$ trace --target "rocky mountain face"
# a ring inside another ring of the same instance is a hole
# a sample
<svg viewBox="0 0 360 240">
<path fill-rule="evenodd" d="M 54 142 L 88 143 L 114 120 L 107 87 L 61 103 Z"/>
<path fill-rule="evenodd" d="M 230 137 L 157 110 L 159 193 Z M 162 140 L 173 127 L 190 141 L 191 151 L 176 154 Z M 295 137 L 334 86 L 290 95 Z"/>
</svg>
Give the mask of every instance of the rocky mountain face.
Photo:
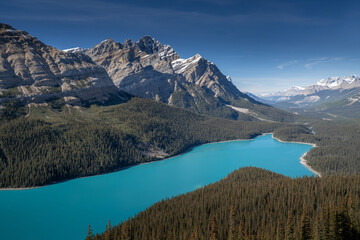
<svg viewBox="0 0 360 240">
<path fill-rule="evenodd" d="M 8 25 L 0 23 L 0 103 L 5 102 L 11 99 L 18 99 L 27 102 L 42 102 L 51 99 L 58 99 L 70 104 L 80 104 L 83 102 L 105 102 L 115 96 L 121 98 L 125 101 L 129 96 L 116 88 L 105 70 L 93 62 L 87 55 L 61 51 L 43 43 L 36 38 L 23 31 L 17 30 Z"/>
<path fill-rule="evenodd" d="M 235 119 L 258 120 L 257 115 L 266 118 L 273 119 L 268 112 L 274 111 L 278 115 L 284 114 L 270 107 L 260 103 L 238 90 L 232 83 L 230 78 L 223 75 L 216 65 L 210 62 L 198 54 L 187 59 L 183 59 L 168 45 L 164 45 L 155 39 L 148 36 L 146 36 L 136 42 L 127 39 L 123 44 L 108 39 L 85 51 L 84 53 L 91 57 L 93 61 L 106 69 L 109 75 L 115 84 L 120 89 L 136 96 L 152 99 L 176 106 L 188 109 L 198 113 L 214 116 Z M 234 109 L 244 108 L 253 111 L 252 115 L 244 113 L 247 111 L 238 111 Z"/>
</svg>

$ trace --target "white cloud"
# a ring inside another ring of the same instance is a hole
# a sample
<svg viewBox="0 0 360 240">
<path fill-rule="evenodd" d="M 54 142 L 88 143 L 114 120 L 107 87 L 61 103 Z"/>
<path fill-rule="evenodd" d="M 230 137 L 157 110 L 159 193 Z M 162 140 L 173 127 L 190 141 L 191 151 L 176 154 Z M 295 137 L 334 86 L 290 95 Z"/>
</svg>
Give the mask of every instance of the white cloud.
<svg viewBox="0 0 360 240">
<path fill-rule="evenodd" d="M 320 57 L 318 58 L 309 59 L 308 63 L 307 63 L 303 66 L 308 69 L 312 69 L 313 67 L 313 66 L 324 63 L 340 61 L 344 59 L 341 57 Z"/>
<path fill-rule="evenodd" d="M 280 70 L 285 69 L 283 68 L 291 65 L 293 65 L 299 62 L 298 60 L 293 60 L 286 62 L 275 67 L 278 68 Z"/>
</svg>

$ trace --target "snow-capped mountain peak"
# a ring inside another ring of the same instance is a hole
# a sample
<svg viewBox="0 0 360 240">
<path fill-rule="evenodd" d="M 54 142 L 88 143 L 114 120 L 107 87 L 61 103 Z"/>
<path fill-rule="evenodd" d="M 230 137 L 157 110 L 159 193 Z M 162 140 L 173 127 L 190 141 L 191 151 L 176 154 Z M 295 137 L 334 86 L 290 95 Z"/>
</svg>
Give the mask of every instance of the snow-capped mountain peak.
<svg viewBox="0 0 360 240">
<path fill-rule="evenodd" d="M 306 96 L 325 90 L 335 90 L 350 89 L 360 87 L 360 78 L 356 75 L 351 75 L 347 77 L 330 77 L 326 79 L 322 79 L 314 84 L 309 86 L 303 87 L 295 86 L 286 90 L 274 93 L 268 94 L 261 94 L 260 96 L 266 100 L 270 100 L 279 102 L 280 101 L 285 101 L 291 99 L 292 97 L 301 95 Z"/>
<path fill-rule="evenodd" d="M 357 80 L 359 80 L 359 77 L 355 75 L 352 75 L 344 78 L 338 77 L 331 77 L 327 79 L 323 79 L 317 82 L 315 85 L 324 86 L 330 88 L 335 88 L 343 84 L 351 84 Z"/>
</svg>

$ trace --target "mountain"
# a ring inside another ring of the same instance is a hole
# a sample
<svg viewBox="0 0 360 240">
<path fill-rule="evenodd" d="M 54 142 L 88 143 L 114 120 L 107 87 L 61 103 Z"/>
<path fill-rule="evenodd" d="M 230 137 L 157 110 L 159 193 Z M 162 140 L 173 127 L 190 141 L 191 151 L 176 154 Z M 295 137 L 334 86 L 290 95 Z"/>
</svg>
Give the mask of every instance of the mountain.
<svg viewBox="0 0 360 240">
<path fill-rule="evenodd" d="M 356 118 L 360 117 L 360 113 L 358 113 L 360 108 L 359 98 L 360 94 L 360 77 L 353 75 L 346 77 L 331 77 L 327 79 L 323 79 L 310 86 L 302 87 L 293 87 L 287 90 L 278 92 L 271 94 L 266 94 L 260 95 L 257 99 L 258 101 L 268 103 L 276 107 L 287 111 L 291 111 L 298 114 L 315 115 L 320 116 L 324 119 L 328 120 L 340 117 L 345 117 Z"/>
<path fill-rule="evenodd" d="M 263 98 L 254 94 L 249 92 L 245 92 L 245 94 L 246 94 L 250 97 L 259 102 L 270 105 L 276 103 L 276 101 L 268 99 Z"/>
<path fill-rule="evenodd" d="M 360 87 L 360 79 L 358 76 L 354 75 L 343 78 L 339 77 L 331 77 L 327 79 L 323 79 L 317 82 L 315 85 L 320 86 L 322 86 L 329 89 L 348 89 L 358 87 Z"/>
<path fill-rule="evenodd" d="M 274 104 L 277 107 L 285 110 L 289 110 L 298 113 L 298 114 L 318 116 L 322 117 L 325 120 L 329 120 L 341 118 L 360 118 L 360 88 L 351 88 L 349 89 L 339 89 L 323 90 L 316 93 L 305 96 L 303 95 L 294 96 L 291 100 Z"/>
<path fill-rule="evenodd" d="M 87 55 L 81 54 L 75 54 L 70 51 L 66 52 L 57 49 L 43 43 L 36 38 L 23 31 L 15 29 L 8 25 L 0 23 L 0 104 L 12 100 L 18 100 L 27 103 L 40 103 L 52 100 L 60 101 L 64 103 L 74 104 L 78 104 L 97 102 L 103 103 L 115 97 L 122 101 L 129 99 L 129 95 L 117 89 L 105 70 L 93 62 Z"/>
<path fill-rule="evenodd" d="M 235 139 L 247 139 L 291 124 L 267 122 L 261 122 L 254 113 L 247 109 L 225 104 L 237 104 L 242 101 L 250 106 L 258 105 L 259 114 L 267 115 L 268 111 L 273 111 L 275 117 L 284 118 L 283 112 L 259 103 L 242 93 L 211 63 L 197 55 L 189 59 L 182 59 L 168 46 L 164 46 L 152 38 L 146 37 L 135 43 L 128 40 L 122 45 L 109 39 L 99 44 L 96 48 L 85 50 L 77 48 L 63 51 L 43 43 L 26 32 L 17 30 L 6 24 L 0 24 L 0 187 L 20 187 L 37 186 L 78 177 L 110 172 L 125 167 L 178 154 L 192 147 L 203 143 Z M 206 103 L 204 109 L 212 107 L 215 112 L 242 115 L 244 119 L 257 121 L 234 121 L 201 115 L 168 105 L 179 105 L 181 96 L 184 104 L 190 103 L 187 98 L 192 99 L 193 106 L 201 109 L 198 102 Z M 149 98 L 163 98 L 170 89 L 166 104 L 148 99 L 134 97 L 115 86 L 114 81 L 118 85 L 125 84 L 124 88 Z M 104 66 L 115 80 L 111 79 Z M 92 60 L 87 54 L 94 55 Z"/>
<path fill-rule="evenodd" d="M 215 64 L 210 62 L 198 54 L 192 57 L 183 60 L 169 45 L 164 45 L 152 37 L 146 36 L 135 42 L 127 40 L 122 44 L 110 39 L 106 39 L 92 48 L 85 51 L 84 53 L 91 57 L 94 62 L 105 68 L 115 85 L 121 89 L 133 95 L 156 100 L 171 105 L 187 109 L 197 113 L 206 114 L 212 116 L 232 119 L 253 120 L 257 121 L 262 120 L 271 120 L 282 121 L 292 119 L 292 115 L 258 102 L 247 95 L 239 91 L 233 84 L 230 78 L 222 74 Z"/>
<path fill-rule="evenodd" d="M 276 102 L 288 100 L 292 97 L 297 95 L 301 95 L 305 88 L 297 86 L 293 87 L 290 87 L 292 88 L 283 91 L 279 91 L 274 93 L 268 94 L 261 94 L 257 97 L 260 99 L 262 99 L 266 101 L 270 101 L 274 103 Z"/>
<path fill-rule="evenodd" d="M 304 87 L 296 86 L 286 90 L 270 94 L 263 94 L 258 97 L 267 100 L 278 102 L 282 102 L 286 101 L 295 102 L 291 100 L 293 97 L 302 95 L 304 96 L 313 95 L 321 91 L 328 90 L 338 90 L 351 89 L 360 87 L 360 78 L 355 75 L 343 78 L 339 77 L 331 77 L 327 79 L 323 79 L 317 82 L 316 84 Z M 316 102 L 314 97 L 307 102 Z M 308 101 L 305 100 L 304 103 Z"/>
</svg>

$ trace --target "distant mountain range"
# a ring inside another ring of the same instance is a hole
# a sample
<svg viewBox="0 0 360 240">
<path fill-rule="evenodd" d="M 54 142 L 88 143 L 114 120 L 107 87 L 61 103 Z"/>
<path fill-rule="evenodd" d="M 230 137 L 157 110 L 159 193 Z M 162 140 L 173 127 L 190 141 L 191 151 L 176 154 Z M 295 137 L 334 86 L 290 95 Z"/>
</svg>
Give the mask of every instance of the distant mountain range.
<svg viewBox="0 0 360 240">
<path fill-rule="evenodd" d="M 360 87 L 360 78 L 354 75 L 347 77 L 342 78 L 340 77 L 331 77 L 327 79 L 323 79 L 317 82 L 316 84 L 304 87 L 295 86 L 289 89 L 270 94 L 262 94 L 258 96 L 263 99 L 277 102 L 282 101 L 290 100 L 293 96 L 303 95 L 305 96 L 313 94 L 323 90 L 351 89 L 353 88 Z"/>
<path fill-rule="evenodd" d="M 327 119 L 332 119 L 337 116 L 354 117 L 360 116 L 358 109 L 360 108 L 360 77 L 353 75 L 346 77 L 332 77 L 318 81 L 316 84 L 304 87 L 293 87 L 287 90 L 274 93 L 261 95 L 256 99 L 265 103 L 269 103 L 272 105 L 281 109 L 288 110 L 299 113 L 323 115 Z"/>
</svg>

